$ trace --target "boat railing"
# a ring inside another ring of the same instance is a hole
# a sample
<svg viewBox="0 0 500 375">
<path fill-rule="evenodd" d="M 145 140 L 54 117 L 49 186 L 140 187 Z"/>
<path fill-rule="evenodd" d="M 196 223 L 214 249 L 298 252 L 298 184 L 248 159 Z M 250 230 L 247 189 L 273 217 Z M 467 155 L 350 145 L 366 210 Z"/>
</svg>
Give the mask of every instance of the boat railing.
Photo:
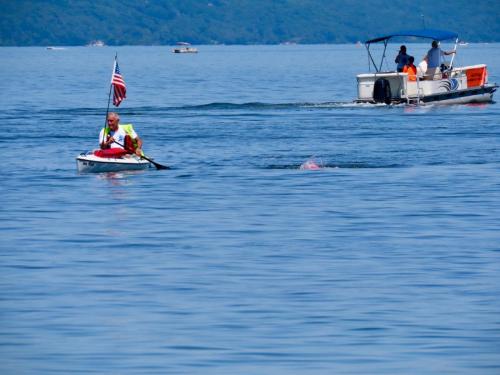
<svg viewBox="0 0 500 375">
<path fill-rule="evenodd" d="M 420 103 L 420 89 L 421 91 L 420 84 L 420 78 L 418 74 L 416 76 L 417 92 L 417 105 L 421 104 Z"/>
<path fill-rule="evenodd" d="M 403 77 L 404 92 L 405 92 L 404 96 L 403 95 L 403 93 L 400 94 L 400 98 L 406 96 L 406 100 L 408 105 L 409 103 L 408 85 L 408 74 L 406 73 L 405 72 L 406 76 L 407 77 Z"/>
</svg>

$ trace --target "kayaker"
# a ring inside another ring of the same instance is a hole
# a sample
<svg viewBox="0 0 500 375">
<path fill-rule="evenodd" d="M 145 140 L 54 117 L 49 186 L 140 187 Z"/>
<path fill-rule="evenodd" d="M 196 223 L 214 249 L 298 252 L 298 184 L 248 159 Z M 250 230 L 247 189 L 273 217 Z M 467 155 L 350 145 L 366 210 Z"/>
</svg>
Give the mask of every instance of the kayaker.
<svg viewBox="0 0 500 375">
<path fill-rule="evenodd" d="M 99 139 L 100 149 L 93 154 L 103 157 L 120 157 L 128 153 L 134 153 L 138 156 L 143 156 L 142 147 L 142 141 L 134 130 L 132 124 L 119 124 L 120 118 L 118 114 L 114 112 L 110 112 L 107 117 L 107 127 L 100 130 Z"/>
</svg>

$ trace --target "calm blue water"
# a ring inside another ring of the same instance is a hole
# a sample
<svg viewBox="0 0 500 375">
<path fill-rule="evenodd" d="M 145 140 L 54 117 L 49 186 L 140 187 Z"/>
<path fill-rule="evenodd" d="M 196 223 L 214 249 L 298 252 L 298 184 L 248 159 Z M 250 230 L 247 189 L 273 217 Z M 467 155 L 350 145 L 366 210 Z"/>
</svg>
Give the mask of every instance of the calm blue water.
<svg viewBox="0 0 500 375">
<path fill-rule="evenodd" d="M 401 108 L 351 105 L 356 95 L 355 74 L 368 70 L 364 49 L 346 45 L 313 46 L 200 46 L 198 55 L 173 55 L 168 47 L 72 48 L 54 52 L 41 48 L 0 48 L 0 119 L 3 180 L 0 186 L 0 369 L 2 374 L 110 373 L 117 374 L 499 374 L 500 370 L 500 104 Z M 123 123 L 132 122 L 143 139 L 147 154 L 174 169 L 135 173 L 79 175 L 76 171 L 75 156 L 97 146 L 97 133 L 102 128 L 113 58 L 117 51 L 129 94 L 119 109 Z M 500 45 L 467 45 L 458 57 L 458 64 L 487 63 L 491 82 L 500 82 Z M 299 171 L 298 166 L 312 156 L 328 168 L 319 171 Z M 408 53 L 421 57 L 428 45 L 411 45 Z M 389 56 L 400 47 L 392 45 Z"/>
</svg>

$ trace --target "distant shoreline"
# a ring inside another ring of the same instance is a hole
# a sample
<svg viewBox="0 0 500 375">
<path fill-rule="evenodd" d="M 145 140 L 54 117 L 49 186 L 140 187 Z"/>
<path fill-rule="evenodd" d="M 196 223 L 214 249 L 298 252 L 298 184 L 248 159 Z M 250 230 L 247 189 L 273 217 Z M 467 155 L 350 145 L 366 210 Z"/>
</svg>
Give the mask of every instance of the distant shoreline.
<svg viewBox="0 0 500 375">
<path fill-rule="evenodd" d="M 106 45 L 101 47 L 97 47 L 84 45 L 67 45 L 61 44 L 39 45 L 0 45 L 0 48 L 46 48 L 50 47 L 59 48 L 71 48 L 82 47 L 94 49 L 124 47 L 169 47 L 171 48 L 176 46 L 175 42 L 174 44 L 148 44 L 150 45 L 134 44 Z M 275 44 L 268 43 L 242 44 L 193 44 L 193 45 L 202 47 L 223 46 L 281 46 L 285 47 L 302 46 L 332 45 L 350 45 L 357 46 L 357 42 L 352 43 L 303 43 L 287 44 L 283 43 Z M 398 45 L 403 43 L 411 45 L 414 44 L 428 44 L 424 41 L 416 42 L 410 42 L 406 41 L 404 42 L 391 42 L 387 45 Z M 480 41 L 478 42 L 467 42 L 468 45 L 479 44 L 491 44 L 500 43 L 500 41 Z M 453 44 L 455 43 L 451 41 L 443 43 Z M 364 42 L 361 42 L 361 47 L 364 47 Z"/>
</svg>

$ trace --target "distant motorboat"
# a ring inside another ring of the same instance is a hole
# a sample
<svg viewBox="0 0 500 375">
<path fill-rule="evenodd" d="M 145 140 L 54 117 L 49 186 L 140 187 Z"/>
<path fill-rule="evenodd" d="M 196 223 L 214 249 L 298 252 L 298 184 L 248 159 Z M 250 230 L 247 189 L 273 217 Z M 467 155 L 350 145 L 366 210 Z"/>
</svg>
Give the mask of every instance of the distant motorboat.
<svg viewBox="0 0 500 375">
<path fill-rule="evenodd" d="M 375 38 L 365 42 L 369 58 L 369 66 L 374 65 L 375 73 L 357 74 L 358 90 L 358 97 L 356 102 L 363 103 L 375 103 L 396 104 L 400 103 L 415 104 L 439 103 L 446 104 L 458 104 L 488 102 L 492 101 L 493 95 L 499 85 L 488 83 L 487 65 L 482 64 L 459 67 L 455 67 L 453 63 L 459 41 L 457 33 L 442 30 L 424 29 L 403 31 Z M 413 37 L 430 39 L 435 41 L 454 40 L 455 44 L 453 56 L 450 62 L 441 61 L 440 68 L 428 69 L 425 61 L 418 65 L 416 79 L 411 81 L 407 73 L 394 71 L 382 71 L 382 65 L 386 57 L 385 53 L 389 40 L 394 37 Z M 370 50 L 371 44 L 381 42 L 385 45 L 380 64 L 376 63 Z"/>
<path fill-rule="evenodd" d="M 174 53 L 198 53 L 198 51 L 196 48 L 192 47 L 177 47 L 179 48 L 175 48 L 171 51 Z"/>
<path fill-rule="evenodd" d="M 470 43 L 463 41 L 459 41 L 458 45 L 459 44 L 461 46 L 466 46 Z"/>
<path fill-rule="evenodd" d="M 179 47 L 174 48 L 172 51 L 174 53 L 198 53 L 198 50 L 190 45 L 190 43 L 184 42 L 178 42 L 176 43 Z"/>
<path fill-rule="evenodd" d="M 59 47 L 47 46 L 46 49 L 49 50 L 64 50 L 67 48 Z"/>
<path fill-rule="evenodd" d="M 86 45 L 89 47 L 104 47 L 105 45 L 105 43 L 103 41 L 99 40 L 94 40 L 90 42 Z"/>
</svg>

